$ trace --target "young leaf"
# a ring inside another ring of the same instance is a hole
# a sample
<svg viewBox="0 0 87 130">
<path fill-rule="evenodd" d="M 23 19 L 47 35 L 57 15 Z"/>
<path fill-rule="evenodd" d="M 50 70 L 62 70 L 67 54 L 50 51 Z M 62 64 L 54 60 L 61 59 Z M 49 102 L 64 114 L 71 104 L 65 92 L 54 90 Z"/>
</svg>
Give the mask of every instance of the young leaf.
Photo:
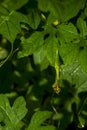
<svg viewBox="0 0 87 130">
<path fill-rule="evenodd" d="M 22 123 L 20 122 L 22 118 L 26 115 L 27 111 L 26 107 L 24 106 L 26 105 L 23 97 L 19 97 L 18 100 L 17 98 L 13 105 L 11 108 L 8 100 L 6 96 L 2 94 L 0 96 L 0 121 L 3 122 L 4 126 L 1 125 L 1 128 L 4 130 L 19 130 L 19 123 Z"/>
<path fill-rule="evenodd" d="M 0 34 L 1 34 L 5 37 L 12 43 L 13 43 L 15 39 L 17 34 L 21 31 L 20 22 L 24 22 L 27 23 L 27 17 L 24 15 L 20 13 L 13 11 L 9 13 L 7 14 L 9 15 L 4 16 L 3 14 L 0 18 Z"/>
<path fill-rule="evenodd" d="M 19 58 L 30 55 L 32 54 L 40 48 L 43 44 L 44 43 L 43 34 L 42 32 L 36 32 L 34 33 L 30 36 L 30 37 L 26 39 L 22 37 L 21 41 L 22 47 L 22 49 L 23 50 L 19 51 L 18 56 Z"/>
<path fill-rule="evenodd" d="M 33 116 L 31 119 L 31 121 L 27 129 L 28 130 L 55 130 L 55 127 L 51 125 L 46 125 L 47 123 L 46 124 L 43 122 L 47 120 L 45 119 L 49 119 L 52 113 L 48 111 L 44 111 L 40 112 L 42 111 L 37 111 Z"/>
</svg>

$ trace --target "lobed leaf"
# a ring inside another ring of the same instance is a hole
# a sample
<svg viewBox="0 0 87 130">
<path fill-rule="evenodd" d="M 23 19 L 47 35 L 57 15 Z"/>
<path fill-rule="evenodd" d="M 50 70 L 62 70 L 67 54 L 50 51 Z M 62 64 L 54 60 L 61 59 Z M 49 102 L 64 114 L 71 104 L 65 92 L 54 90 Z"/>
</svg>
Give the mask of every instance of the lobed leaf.
<svg viewBox="0 0 87 130">
<path fill-rule="evenodd" d="M 40 48 L 43 44 L 44 43 L 43 34 L 42 32 L 37 32 L 36 30 L 36 32 L 32 34 L 29 38 L 26 39 L 22 37 L 21 42 L 22 48 L 23 49 L 19 51 L 18 56 L 19 58 L 30 55 L 32 54 Z"/>
<path fill-rule="evenodd" d="M 18 97 L 15 101 L 13 106 L 11 108 L 9 102 L 6 96 L 2 94 L 0 96 L 0 122 L 3 122 L 4 126 L 1 125 L 1 128 L 4 130 L 19 130 L 19 123 L 22 123 L 20 122 L 22 118 L 26 115 L 27 111 L 26 107 L 24 106 L 26 105 L 23 97 Z"/>
<path fill-rule="evenodd" d="M 40 112 L 42 111 L 37 111 L 33 116 L 31 119 L 31 121 L 28 128 L 26 129 L 28 130 L 32 129 L 33 130 L 55 130 L 55 127 L 51 125 L 44 125 L 44 121 L 49 118 L 50 118 L 50 117 L 52 113 L 48 111 L 44 111 Z"/>
<path fill-rule="evenodd" d="M 65 44 L 61 43 L 61 45 L 59 47 L 59 53 L 65 65 L 67 65 L 71 64 L 75 61 L 78 60 L 79 50 L 79 46 L 78 48 L 79 45 L 75 43 L 67 43 Z"/>
<path fill-rule="evenodd" d="M 44 12 L 50 11 L 50 13 L 52 13 L 56 18 L 57 19 L 60 21 L 66 21 L 76 16 L 80 10 L 81 9 L 83 9 L 84 5 L 86 1 L 87 0 L 61 0 L 63 1 L 59 0 L 54 0 L 56 1 L 53 0 L 49 1 L 51 0 L 47 0 L 41 1 L 43 0 L 38 0 L 38 8 L 42 11 L 46 11 Z"/>
<path fill-rule="evenodd" d="M 61 38 L 65 39 L 65 42 L 69 42 L 77 39 L 78 37 L 79 39 L 79 37 L 76 27 L 71 23 L 67 24 L 61 24 L 58 28 L 58 32 L 61 37 Z"/>
<path fill-rule="evenodd" d="M 86 92 L 87 90 L 87 74 L 85 73 L 83 73 L 82 69 L 81 71 L 81 67 L 78 62 L 74 62 L 73 64 L 66 66 L 63 67 L 61 71 L 60 78 L 62 78 L 63 81 L 63 79 L 69 82 L 72 86 L 74 90 L 76 95 L 81 92 Z"/>
<path fill-rule="evenodd" d="M 27 20 L 26 16 L 20 13 L 13 11 L 9 13 L 7 14 L 9 15 L 4 16 L 3 14 L 0 18 L 0 34 L 1 34 L 5 37 L 12 43 L 13 43 L 15 39 L 17 34 L 20 33 L 21 29 L 20 22 L 27 22 Z"/>
</svg>

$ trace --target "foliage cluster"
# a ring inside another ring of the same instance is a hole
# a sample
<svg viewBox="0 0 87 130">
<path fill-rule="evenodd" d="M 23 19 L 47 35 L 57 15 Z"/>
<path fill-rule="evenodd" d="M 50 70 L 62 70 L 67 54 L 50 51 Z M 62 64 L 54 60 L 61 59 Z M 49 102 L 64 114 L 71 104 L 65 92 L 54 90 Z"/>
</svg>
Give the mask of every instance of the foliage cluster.
<svg viewBox="0 0 87 130">
<path fill-rule="evenodd" d="M 68 130 L 72 128 L 76 130 L 87 128 L 87 58 L 87 23 L 87 0 L 0 0 L 0 130 Z"/>
</svg>

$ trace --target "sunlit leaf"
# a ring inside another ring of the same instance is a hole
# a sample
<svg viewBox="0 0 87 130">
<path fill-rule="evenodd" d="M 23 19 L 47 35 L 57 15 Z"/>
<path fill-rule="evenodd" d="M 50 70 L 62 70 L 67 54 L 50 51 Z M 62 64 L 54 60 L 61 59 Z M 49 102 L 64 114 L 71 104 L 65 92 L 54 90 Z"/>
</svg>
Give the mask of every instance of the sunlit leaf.
<svg viewBox="0 0 87 130">
<path fill-rule="evenodd" d="M 21 57 L 27 56 L 35 52 L 36 50 L 37 52 L 37 48 L 38 49 L 43 45 L 44 41 L 43 37 L 43 33 L 39 32 L 36 32 L 34 33 L 28 38 L 27 39 L 23 38 L 21 39 L 22 49 L 23 50 L 19 51 L 18 55 L 19 59 Z"/>
<path fill-rule="evenodd" d="M 25 106 L 26 105 L 23 97 L 18 97 L 20 98 L 16 99 L 12 107 L 11 108 L 8 100 L 6 96 L 4 95 L 0 95 L 0 113 L 1 117 L 0 115 L 0 121 L 4 123 L 4 127 L 3 125 L 2 128 L 4 130 L 5 129 L 6 130 L 10 129 L 8 130 L 15 130 L 15 129 L 19 130 L 19 127 L 17 125 L 22 122 L 20 122 L 23 117 L 24 119 L 25 114 L 26 116 L 27 110 Z M 20 105 L 19 103 L 20 101 Z"/>
<path fill-rule="evenodd" d="M 36 130 L 55 130 L 55 127 L 51 125 L 48 125 L 44 124 L 44 121 L 49 118 L 50 118 L 50 117 L 52 113 L 48 111 L 41 111 L 43 112 L 39 111 L 35 113 L 31 119 L 31 121 L 28 128 L 26 129 L 29 130 L 31 129 Z"/>
<path fill-rule="evenodd" d="M 9 15 L 4 16 L 3 14 L 0 18 L 0 34 L 1 34 L 5 37 L 12 43 L 13 43 L 15 39 L 17 34 L 20 33 L 21 29 L 20 22 L 26 22 L 27 21 L 27 17 L 26 19 L 25 15 L 22 14 L 14 11 L 11 12 L 7 14 Z"/>
<path fill-rule="evenodd" d="M 63 1 L 59 0 L 60 1 L 56 0 L 55 1 L 55 3 L 53 0 L 49 1 L 51 0 L 47 0 L 41 1 L 43 0 L 38 0 L 38 7 L 43 11 L 50 11 L 50 13 L 54 14 L 54 17 L 55 15 L 57 19 L 61 21 L 66 21 L 77 15 L 81 8 L 82 10 L 83 6 L 84 8 L 85 0 L 76 0 L 78 1 L 74 0 L 61 0 Z M 77 6 L 78 4 L 78 8 Z"/>
</svg>

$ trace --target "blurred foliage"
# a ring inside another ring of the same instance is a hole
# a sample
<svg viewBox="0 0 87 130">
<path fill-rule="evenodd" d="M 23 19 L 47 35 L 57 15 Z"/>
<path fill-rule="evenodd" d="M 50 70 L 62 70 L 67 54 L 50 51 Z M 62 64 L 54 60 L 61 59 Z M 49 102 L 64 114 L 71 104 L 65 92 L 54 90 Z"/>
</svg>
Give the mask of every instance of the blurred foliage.
<svg viewBox="0 0 87 130">
<path fill-rule="evenodd" d="M 87 24 L 87 1 L 85 0 L 35 0 L 1 0 L 0 3 L 0 130 L 49 130 L 68 130 L 72 129 L 77 130 L 82 130 L 87 129 Z"/>
</svg>

